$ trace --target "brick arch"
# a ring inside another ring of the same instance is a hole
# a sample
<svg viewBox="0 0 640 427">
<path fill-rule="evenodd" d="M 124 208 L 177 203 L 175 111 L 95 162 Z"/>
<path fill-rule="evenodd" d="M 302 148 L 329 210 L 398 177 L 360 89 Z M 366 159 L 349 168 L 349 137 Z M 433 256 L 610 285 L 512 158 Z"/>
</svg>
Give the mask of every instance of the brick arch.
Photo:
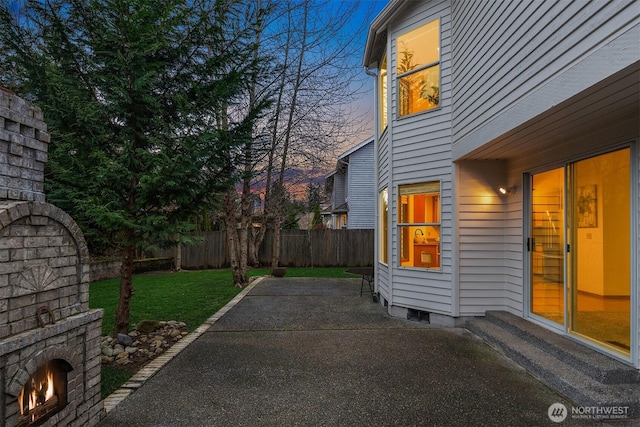
<svg viewBox="0 0 640 427">
<path fill-rule="evenodd" d="M 81 366 L 82 361 L 80 356 L 70 348 L 65 346 L 52 346 L 40 351 L 39 351 L 31 358 L 22 364 L 15 374 L 9 380 L 5 389 L 8 395 L 18 397 L 22 389 L 30 378 L 40 366 L 44 365 L 47 361 L 56 360 L 62 360 L 69 365 L 70 371 L 75 370 L 78 372 L 82 371 Z"/>
<path fill-rule="evenodd" d="M 45 202 L 29 201 L 9 201 L 0 204 L 0 231 L 4 228 L 8 227 L 12 223 L 26 217 L 31 217 L 35 225 L 43 225 L 38 223 L 38 217 L 47 217 L 61 224 L 64 228 L 68 230 L 75 242 L 79 253 L 83 261 L 87 261 L 89 256 L 88 248 L 81 229 L 69 214 L 54 205 Z"/>
<path fill-rule="evenodd" d="M 89 283 L 89 270 L 88 266 L 89 260 L 89 251 L 83 234 L 80 228 L 70 215 L 54 205 L 45 202 L 31 201 L 5 201 L 0 203 L 0 233 L 17 221 L 24 219 L 32 226 L 45 225 L 48 218 L 60 224 L 68 232 L 72 239 L 77 251 L 79 261 L 77 265 L 78 270 L 77 273 L 78 283 Z M 88 268 L 82 268 L 85 264 Z"/>
</svg>

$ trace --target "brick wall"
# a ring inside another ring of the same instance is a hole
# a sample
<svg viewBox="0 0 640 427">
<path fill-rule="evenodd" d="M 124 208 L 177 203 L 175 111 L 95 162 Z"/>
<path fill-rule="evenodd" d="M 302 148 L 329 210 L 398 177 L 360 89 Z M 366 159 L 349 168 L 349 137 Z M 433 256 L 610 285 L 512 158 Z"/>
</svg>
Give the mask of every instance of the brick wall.
<svg viewBox="0 0 640 427">
<path fill-rule="evenodd" d="M 100 392 L 100 350 L 102 310 L 89 310 L 89 254 L 82 232 L 70 216 L 56 206 L 46 203 L 43 191 L 44 173 L 49 137 L 39 108 L 6 91 L 0 90 L 0 389 L 0 425 L 17 425 L 19 418 L 18 396 L 32 374 L 47 361 L 62 361 L 68 369 L 66 384 L 67 405 L 40 425 L 44 427 L 53 427 L 59 425 L 83 427 L 97 424 L 104 415 Z"/>
<path fill-rule="evenodd" d="M 42 111 L 36 106 L 12 94 L 0 89 L 0 199 L 44 201 L 43 185 L 44 179 L 44 166 L 47 160 L 47 145 L 50 140 L 46 125 L 43 120 Z"/>
<path fill-rule="evenodd" d="M 38 327 L 38 320 L 35 315 L 38 308 L 46 305 L 58 320 L 89 310 L 88 301 L 89 266 L 88 261 L 88 251 L 81 235 L 74 235 L 73 230 L 78 228 L 70 217 L 63 211 L 52 205 L 38 202 L 0 201 L 0 339 Z"/>
</svg>

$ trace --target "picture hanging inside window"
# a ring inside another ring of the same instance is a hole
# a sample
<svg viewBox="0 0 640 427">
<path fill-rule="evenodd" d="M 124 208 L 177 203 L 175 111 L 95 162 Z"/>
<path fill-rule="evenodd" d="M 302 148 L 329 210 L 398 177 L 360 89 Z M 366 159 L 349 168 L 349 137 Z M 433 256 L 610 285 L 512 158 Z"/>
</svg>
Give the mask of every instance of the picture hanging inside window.
<svg viewBox="0 0 640 427">
<path fill-rule="evenodd" d="M 597 227 L 597 186 L 595 185 L 590 185 L 579 187 L 577 193 L 577 206 L 578 210 L 577 214 L 578 224 L 578 228 L 593 228 Z"/>
</svg>

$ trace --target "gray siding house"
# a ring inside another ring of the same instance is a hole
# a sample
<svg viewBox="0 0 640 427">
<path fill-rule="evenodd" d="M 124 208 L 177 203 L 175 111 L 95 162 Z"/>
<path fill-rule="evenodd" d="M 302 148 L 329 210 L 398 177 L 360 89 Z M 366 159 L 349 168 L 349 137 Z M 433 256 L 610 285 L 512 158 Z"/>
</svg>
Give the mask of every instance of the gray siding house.
<svg viewBox="0 0 640 427">
<path fill-rule="evenodd" d="M 391 314 L 402 316 L 418 311 L 433 322 L 452 326 L 496 310 L 514 315 L 634 367 L 640 368 L 639 292 L 640 152 L 638 145 L 640 134 L 640 7 L 638 1 L 549 1 L 391 0 L 370 25 L 363 63 L 370 74 L 375 74 L 376 122 L 376 290 Z"/>
<path fill-rule="evenodd" d="M 376 202 L 374 156 L 374 139 L 370 137 L 338 156 L 335 170 L 325 177 L 325 189 L 330 194 L 331 204 L 324 211 L 327 227 L 337 229 L 343 228 L 352 229 L 375 229 L 375 206 Z"/>
</svg>

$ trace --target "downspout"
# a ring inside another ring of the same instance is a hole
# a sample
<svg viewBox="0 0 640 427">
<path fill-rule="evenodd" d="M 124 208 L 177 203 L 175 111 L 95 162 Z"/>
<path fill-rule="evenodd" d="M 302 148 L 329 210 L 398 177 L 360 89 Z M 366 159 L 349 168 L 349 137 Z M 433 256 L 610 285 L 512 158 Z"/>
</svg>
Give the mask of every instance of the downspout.
<svg viewBox="0 0 640 427">
<path fill-rule="evenodd" d="M 374 229 L 374 257 L 372 266 L 374 282 L 374 293 L 378 293 L 378 301 L 382 303 L 379 296 L 378 285 L 378 280 L 379 276 L 378 271 L 379 247 L 379 233 L 375 232 L 378 230 L 380 213 L 379 210 L 379 199 L 378 186 L 379 178 L 378 155 L 379 125 L 377 125 L 378 109 L 378 89 L 377 82 L 378 74 L 370 70 L 368 66 L 364 66 L 364 70 L 366 74 L 374 79 L 374 152 L 375 178 L 374 176 L 375 187 L 375 192 L 374 196 L 376 201 L 374 204 L 374 216 L 375 220 Z"/>
<path fill-rule="evenodd" d="M 378 75 L 370 70 L 368 66 L 365 66 L 364 69 L 366 74 L 372 77 L 377 78 Z"/>
</svg>

